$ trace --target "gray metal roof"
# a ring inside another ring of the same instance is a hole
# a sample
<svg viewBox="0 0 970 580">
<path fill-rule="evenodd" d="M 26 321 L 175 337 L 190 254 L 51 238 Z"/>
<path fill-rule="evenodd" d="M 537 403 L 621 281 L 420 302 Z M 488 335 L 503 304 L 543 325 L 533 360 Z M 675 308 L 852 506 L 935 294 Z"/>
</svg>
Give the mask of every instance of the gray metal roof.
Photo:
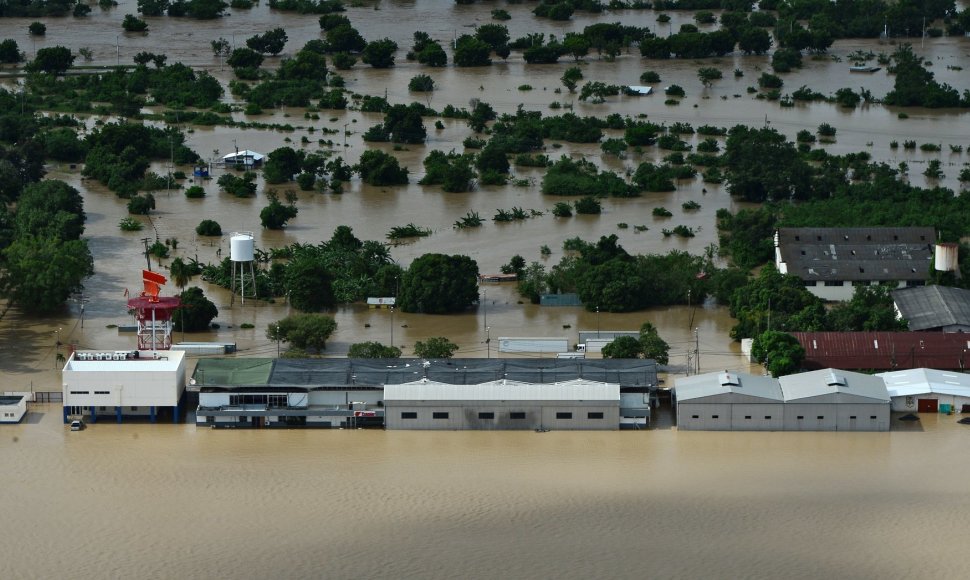
<svg viewBox="0 0 970 580">
<path fill-rule="evenodd" d="M 935 229 L 927 227 L 902 227 L 898 228 L 779 228 L 777 235 L 777 242 L 782 261 L 787 264 L 788 273 L 805 280 L 827 281 L 926 280 L 934 253 Z"/>
<path fill-rule="evenodd" d="M 738 373 L 715 372 L 676 379 L 674 390 L 678 403 L 690 400 L 698 403 L 700 399 L 727 394 L 741 395 L 763 399 L 767 402 L 784 402 L 783 394 L 778 380 L 769 376 Z"/>
<path fill-rule="evenodd" d="M 560 383 L 533 384 L 514 381 L 501 380 L 472 385 L 459 385 L 444 383 L 422 379 L 415 382 L 384 386 L 384 402 L 407 401 L 606 401 L 615 402 L 620 400 L 619 385 L 612 383 L 603 383 L 578 379 Z"/>
<path fill-rule="evenodd" d="M 819 398 L 818 402 L 845 403 L 874 402 L 890 402 L 886 385 L 881 377 L 848 371 L 833 369 L 823 369 L 815 371 L 784 376 L 779 379 L 786 402 L 799 402 L 804 399 Z"/>
<path fill-rule="evenodd" d="M 970 325 L 970 290 L 936 285 L 901 289 L 892 292 L 893 299 L 902 317 L 907 320 L 911 331 L 927 330 L 952 325 Z"/>
<path fill-rule="evenodd" d="M 581 379 L 618 384 L 623 387 L 658 385 L 656 362 L 648 359 L 555 359 L 551 358 L 511 359 L 498 359 L 462 358 L 435 360 L 411 359 L 356 359 L 334 358 L 330 359 L 276 359 L 267 381 L 268 385 L 299 385 L 330 386 L 402 384 L 422 379 L 451 384 L 476 384 L 503 379 L 532 383 L 553 383 Z"/>
<path fill-rule="evenodd" d="M 878 374 L 885 382 L 889 395 L 893 397 L 915 395 L 931 393 L 966 397 L 970 397 L 970 374 L 922 368 Z"/>
</svg>

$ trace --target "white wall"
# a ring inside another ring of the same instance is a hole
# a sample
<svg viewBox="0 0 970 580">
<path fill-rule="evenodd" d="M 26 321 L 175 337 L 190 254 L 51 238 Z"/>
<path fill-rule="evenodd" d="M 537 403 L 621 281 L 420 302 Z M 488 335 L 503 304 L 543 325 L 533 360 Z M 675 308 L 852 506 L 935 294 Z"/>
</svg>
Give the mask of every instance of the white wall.
<svg viewBox="0 0 970 580">
<path fill-rule="evenodd" d="M 93 370 L 87 371 L 65 370 L 63 374 L 63 406 L 119 406 L 130 407 L 167 406 L 172 407 L 177 405 L 184 389 L 185 379 L 184 358 L 175 371 L 127 371 Z"/>
<path fill-rule="evenodd" d="M 26 413 L 26 398 L 21 398 L 18 403 L 11 405 L 0 405 L 0 423 L 16 423 L 20 421 Z"/>
<path fill-rule="evenodd" d="M 949 404 L 953 406 L 956 413 L 961 413 L 963 405 L 970 405 L 970 397 L 966 397 L 928 393 L 916 394 L 918 395 L 906 396 L 892 397 L 892 410 L 900 412 L 917 412 L 919 399 L 935 399 L 944 404 Z"/>
</svg>

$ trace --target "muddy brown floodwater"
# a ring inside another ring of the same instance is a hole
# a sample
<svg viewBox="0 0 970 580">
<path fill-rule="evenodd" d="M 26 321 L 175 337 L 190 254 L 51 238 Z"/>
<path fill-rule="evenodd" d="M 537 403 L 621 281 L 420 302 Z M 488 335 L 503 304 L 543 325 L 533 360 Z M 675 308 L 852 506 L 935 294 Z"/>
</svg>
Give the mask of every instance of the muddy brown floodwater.
<svg viewBox="0 0 970 580">
<path fill-rule="evenodd" d="M 3 491 L 0 578 L 74 577 L 472 577 L 547 578 L 636 577 L 963 578 L 968 502 L 967 430 L 946 416 L 925 416 L 919 433 L 681 433 L 665 428 L 642 433 L 556 433 L 212 432 L 189 425 L 97 425 L 82 434 L 65 432 L 58 409 L 39 406 L 26 424 L 0 430 L 0 487 Z M 677 192 L 605 201 L 603 215 L 556 219 L 549 214 L 523 222 L 456 231 L 451 224 L 470 210 L 489 218 L 501 207 L 548 209 L 558 200 L 539 193 L 539 170 L 515 169 L 531 186 L 482 187 L 462 195 L 416 185 L 431 149 L 459 150 L 470 129 L 461 121 L 443 119 L 444 130 L 429 129 L 428 143 L 393 152 L 412 172 L 411 186 L 375 189 L 354 180 L 343 195 L 299 193 L 299 215 L 284 232 L 260 231 L 258 213 L 266 198 L 235 199 L 207 181 L 205 199 L 189 200 L 179 191 L 156 193 L 158 208 L 144 232 L 120 233 L 126 203 L 68 166 L 50 166 L 49 177 L 63 179 L 83 192 L 96 274 L 86 282 L 83 328 L 77 303 L 56 318 L 32 319 L 11 311 L 0 326 L 4 390 L 60 390 L 56 340 L 86 348 L 131 348 L 135 339 L 108 326 L 127 323 L 124 290 L 140 288 L 143 235 L 179 239 L 177 255 L 212 262 L 229 241 L 198 238 L 193 230 L 202 218 L 217 219 L 225 232 L 254 231 L 259 248 L 326 240 L 338 224 L 351 225 L 359 238 L 382 240 L 390 227 L 410 222 L 433 229 L 434 235 L 390 250 L 402 265 L 427 252 L 465 253 L 478 261 L 481 272 L 494 272 L 515 253 L 550 266 L 562 258 L 562 240 L 615 234 L 632 254 L 676 249 L 699 253 L 716 241 L 715 212 L 740 207 L 722 188 L 696 180 L 679 182 Z M 399 43 L 398 65 L 387 71 L 358 66 L 343 73 L 350 92 L 386 96 L 393 104 L 418 100 L 436 109 L 482 99 L 503 114 L 520 106 L 553 115 L 552 101 L 571 104 L 578 115 L 647 115 L 652 121 L 728 126 L 769 124 L 791 138 L 826 122 L 839 129 L 832 153 L 866 150 L 878 161 L 909 163 L 914 184 L 925 185 L 922 169 L 930 158 L 943 161 L 944 187 L 959 188 L 956 177 L 968 156 L 950 152 L 949 145 L 970 146 L 969 117 L 957 111 L 899 111 L 875 105 L 846 110 L 824 102 L 783 108 L 748 95 L 769 58 L 732 56 L 704 61 L 647 61 L 627 52 L 611 63 L 590 56 L 581 66 L 586 79 L 630 85 L 648 68 L 688 91 L 680 106 L 666 106 L 662 95 L 586 104 L 556 90 L 567 63 L 532 67 L 517 54 L 490 67 L 429 69 L 404 60 L 414 30 L 423 30 L 444 43 L 489 21 L 491 8 L 506 8 L 512 38 L 536 31 L 560 35 L 595 22 L 620 21 L 657 30 L 656 11 L 609 12 L 558 23 L 531 17 L 531 6 L 484 2 L 465 7 L 442 1 L 368 3 L 345 12 L 366 39 L 389 37 Z M 672 346 L 671 373 L 681 373 L 697 327 L 702 370 L 750 369 L 727 334 L 733 322 L 722 306 L 676 307 L 620 315 L 521 304 L 513 286 L 489 284 L 484 305 L 463 315 L 425 316 L 343 306 L 334 313 L 339 327 L 327 351 L 340 356 L 354 341 L 391 341 L 410 355 L 415 341 L 440 334 L 460 344 L 460 356 L 497 356 L 484 342 L 486 336 L 575 336 L 578 329 L 635 329 L 649 319 Z M 47 37 L 29 38 L 26 19 L 2 19 L 2 36 L 14 38 L 28 54 L 52 45 L 92 49 L 95 66 L 126 62 L 141 50 L 168 54 L 169 60 L 207 68 L 226 85 L 232 76 L 211 54 L 209 41 L 223 36 L 239 47 L 249 36 L 282 25 L 290 36 L 284 56 L 320 35 L 317 17 L 273 12 L 265 2 L 216 21 L 150 17 L 148 35 L 121 32 L 122 16 L 135 12 L 135 0 L 125 0 L 109 12 L 94 8 L 90 18 L 47 19 Z M 304 127 L 293 132 L 187 127 L 189 145 L 207 159 L 245 148 L 267 152 L 284 145 L 338 150 L 352 164 L 366 148 L 360 137 L 380 116 L 352 111 L 322 111 L 319 121 L 306 120 L 302 109 L 280 108 L 255 119 Z M 290 313 L 284 304 L 230 303 L 226 290 L 201 284 L 219 308 L 219 330 L 186 338 L 238 342 L 241 356 L 276 356 L 276 345 L 264 338 L 267 324 Z M 844 56 L 858 49 L 890 53 L 893 45 L 872 41 L 841 41 L 832 46 L 833 59 L 806 60 L 804 69 L 784 76 L 787 93 L 802 85 L 827 94 L 845 86 L 883 96 L 893 85 L 886 72 L 852 76 Z M 966 74 L 947 67 L 966 65 L 970 39 L 940 37 L 919 48 L 940 80 L 967 89 Z M 663 155 L 656 150 L 605 159 L 597 146 L 547 143 L 549 155 L 578 155 L 620 173 Z M 432 95 L 408 94 L 407 81 L 416 74 L 430 74 L 439 87 Z M 941 144 L 939 154 L 890 148 L 890 140 Z M 726 77 L 704 89 L 695 71 L 712 64 Z M 679 224 L 696 229 L 690 241 L 662 237 L 661 229 Z M 654 219 L 650 211 L 661 204 L 675 212 L 670 219 Z M 673 12 L 672 31 L 693 17 Z M 698 212 L 679 209 L 688 199 L 702 204 Z M 542 244 L 554 250 L 549 259 L 539 256 Z M 351 134 L 325 136 L 323 128 Z"/>
</svg>

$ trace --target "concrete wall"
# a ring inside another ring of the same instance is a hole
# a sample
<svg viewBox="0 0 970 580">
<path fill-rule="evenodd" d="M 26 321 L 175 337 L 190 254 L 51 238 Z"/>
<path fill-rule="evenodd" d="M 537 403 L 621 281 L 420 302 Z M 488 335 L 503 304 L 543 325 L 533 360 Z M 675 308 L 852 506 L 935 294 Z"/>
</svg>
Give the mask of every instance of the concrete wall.
<svg viewBox="0 0 970 580">
<path fill-rule="evenodd" d="M 810 404 L 788 403 L 785 407 L 785 430 L 792 431 L 835 431 L 837 427 L 837 404 Z"/>
<path fill-rule="evenodd" d="M 185 380 L 184 358 L 177 370 L 152 372 L 136 371 L 79 371 L 65 370 L 63 374 L 63 406 L 148 407 L 172 407 L 177 405 L 184 390 Z"/>
<path fill-rule="evenodd" d="M 869 404 L 839 404 L 837 411 L 837 431 L 888 431 L 890 419 L 890 406 L 886 404 L 873 405 Z"/>
<path fill-rule="evenodd" d="M 584 402 L 581 406 L 574 403 L 536 402 L 521 403 L 480 401 L 476 402 L 437 401 L 433 402 L 402 401 L 385 404 L 385 425 L 387 429 L 450 430 L 529 430 L 541 427 L 554 430 L 615 430 L 619 428 L 619 407 L 617 403 Z M 523 418 L 513 419 L 511 413 L 522 413 Z M 416 418 L 404 418 L 406 413 L 413 413 Z M 561 412 L 571 414 L 570 418 L 560 417 Z M 591 418 L 591 414 L 602 414 L 602 418 Z"/>
<path fill-rule="evenodd" d="M 732 430 L 755 431 L 779 431 L 784 429 L 784 404 L 732 404 L 731 409 Z"/>
<path fill-rule="evenodd" d="M 731 411 L 732 404 L 703 404 L 686 402 L 677 404 L 677 424 L 678 430 L 731 430 L 732 426 Z"/>
</svg>

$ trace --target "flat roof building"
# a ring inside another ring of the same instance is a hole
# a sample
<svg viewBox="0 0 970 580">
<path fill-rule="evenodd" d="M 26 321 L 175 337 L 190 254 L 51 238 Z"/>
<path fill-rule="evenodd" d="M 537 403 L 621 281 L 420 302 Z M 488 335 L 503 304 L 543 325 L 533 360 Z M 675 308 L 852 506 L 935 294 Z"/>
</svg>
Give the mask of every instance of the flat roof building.
<svg viewBox="0 0 970 580">
<path fill-rule="evenodd" d="M 148 417 L 153 423 L 161 409 L 171 412 L 174 423 L 179 421 L 179 406 L 185 387 L 185 352 L 176 351 L 76 351 L 67 361 L 63 370 L 63 410 L 65 423 L 70 422 L 70 417 L 87 415 L 92 422 L 96 422 L 99 416 L 113 416 L 120 424 L 124 415 Z"/>
<path fill-rule="evenodd" d="M 825 300 L 842 301 L 851 299 L 855 286 L 888 283 L 893 283 L 900 287 L 924 285 L 929 276 L 934 253 L 935 229 L 926 227 L 902 227 L 896 228 L 880 227 L 852 228 L 834 227 L 830 228 L 779 228 L 775 235 L 775 261 L 779 272 L 799 277 L 811 293 Z"/>
<path fill-rule="evenodd" d="M 919 368 L 901 371 L 881 373 L 877 375 L 883 379 L 891 398 L 893 411 L 924 412 L 955 412 L 970 413 L 970 375 L 963 373 Z"/>
<path fill-rule="evenodd" d="M 27 413 L 27 396 L 22 394 L 5 394 L 0 396 L 0 424 L 11 423 L 19 423 Z"/>
</svg>

